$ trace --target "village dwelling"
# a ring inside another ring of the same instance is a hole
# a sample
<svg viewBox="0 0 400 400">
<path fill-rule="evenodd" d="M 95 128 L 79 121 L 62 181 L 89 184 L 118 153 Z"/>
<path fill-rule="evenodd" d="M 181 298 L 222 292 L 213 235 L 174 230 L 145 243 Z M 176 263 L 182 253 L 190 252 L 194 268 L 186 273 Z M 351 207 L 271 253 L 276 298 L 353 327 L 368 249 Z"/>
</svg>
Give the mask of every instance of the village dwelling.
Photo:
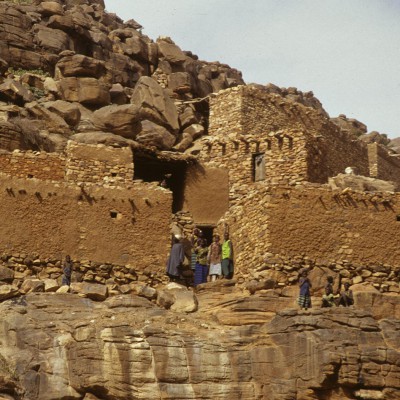
<svg viewBox="0 0 400 400">
<path fill-rule="evenodd" d="M 209 241 L 214 232 L 229 232 L 234 243 L 235 275 L 239 280 L 257 277 L 270 278 L 282 285 L 296 282 L 300 267 L 316 265 L 333 270 L 356 283 L 365 279 L 384 291 L 398 291 L 395 282 L 400 267 L 400 251 L 397 238 L 400 234 L 400 196 L 397 190 L 400 184 L 400 159 L 378 144 L 366 144 L 353 138 L 334 124 L 320 111 L 285 99 L 252 86 L 239 86 L 216 93 L 210 99 L 208 136 L 200 137 L 195 147 L 184 153 L 159 151 L 143 146 L 118 148 L 69 142 L 64 154 L 16 151 L 0 155 L 1 214 L 0 243 L 5 261 L 12 257 L 20 261 L 22 273 L 32 267 L 23 262 L 27 258 L 49 259 L 55 264 L 68 254 L 81 265 L 82 279 L 105 283 L 110 276 L 120 283 L 129 283 L 142 274 L 156 282 L 164 279 L 165 261 L 170 248 L 171 232 L 179 232 L 187 239 L 195 226 L 201 227 Z M 108 265 L 98 273 L 101 265 Z"/>
</svg>

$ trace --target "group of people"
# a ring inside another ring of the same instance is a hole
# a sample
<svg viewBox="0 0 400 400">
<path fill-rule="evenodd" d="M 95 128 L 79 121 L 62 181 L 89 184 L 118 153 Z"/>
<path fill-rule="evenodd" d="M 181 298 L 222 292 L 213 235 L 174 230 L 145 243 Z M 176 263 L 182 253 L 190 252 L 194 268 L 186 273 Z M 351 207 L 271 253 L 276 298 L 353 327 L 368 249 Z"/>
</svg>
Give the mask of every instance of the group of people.
<svg viewBox="0 0 400 400">
<path fill-rule="evenodd" d="M 214 233 L 212 242 L 209 246 L 201 229 L 195 228 L 189 241 L 186 241 L 186 250 L 183 241 L 179 235 L 175 235 L 173 239 L 173 243 L 167 265 L 167 275 L 173 280 L 184 279 L 187 283 L 193 276 L 193 285 L 196 286 L 202 283 L 211 282 L 221 278 L 231 279 L 234 273 L 233 252 L 233 244 L 229 237 L 229 233 L 225 232 L 222 244 L 220 242 L 220 236 Z"/>
<path fill-rule="evenodd" d="M 333 286 L 334 282 L 332 275 L 327 277 L 327 282 L 324 289 L 325 292 L 322 297 L 322 302 L 321 307 L 333 307 L 334 305 L 347 307 L 354 304 L 354 300 L 352 291 L 348 282 L 344 282 L 344 290 L 340 290 L 340 284 L 338 290 L 335 295 Z M 298 300 L 298 303 L 301 309 L 305 309 L 306 310 L 311 307 L 311 288 L 312 286 L 306 270 L 304 270 L 301 275 L 299 282 L 300 292 Z"/>
</svg>

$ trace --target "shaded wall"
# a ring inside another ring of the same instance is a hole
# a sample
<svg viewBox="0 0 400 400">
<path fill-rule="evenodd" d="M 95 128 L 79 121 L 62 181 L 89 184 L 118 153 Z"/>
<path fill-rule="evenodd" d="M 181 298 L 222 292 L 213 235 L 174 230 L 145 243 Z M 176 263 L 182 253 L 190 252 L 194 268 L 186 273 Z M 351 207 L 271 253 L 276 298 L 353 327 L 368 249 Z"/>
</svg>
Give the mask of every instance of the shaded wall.
<svg viewBox="0 0 400 400">
<path fill-rule="evenodd" d="M 215 225 L 228 209 L 229 203 L 229 181 L 227 169 L 217 168 L 212 168 L 193 165 L 188 168 L 185 179 L 184 200 L 183 210 L 190 211 L 196 224 Z"/>
<path fill-rule="evenodd" d="M 397 186 L 398 191 L 400 187 L 400 158 L 395 156 L 390 155 L 386 149 L 382 146 L 376 143 L 368 144 L 368 149 L 370 164 L 370 175 L 373 177 L 394 182 Z"/>
<path fill-rule="evenodd" d="M 0 252 L 8 254 L 22 253 L 29 254 L 36 253 L 42 257 L 51 257 L 60 260 L 65 254 L 69 254 L 75 259 L 82 259 L 119 264 L 128 264 L 141 269 L 149 268 L 153 271 L 162 269 L 165 265 L 164 255 L 168 252 L 170 215 L 172 197 L 170 192 L 150 184 L 134 184 L 131 189 L 109 189 L 96 186 L 86 186 L 83 190 L 76 185 L 67 183 L 34 182 L 28 179 L 19 179 L 0 174 L 0 216 L 2 223 L 0 227 Z"/>
</svg>

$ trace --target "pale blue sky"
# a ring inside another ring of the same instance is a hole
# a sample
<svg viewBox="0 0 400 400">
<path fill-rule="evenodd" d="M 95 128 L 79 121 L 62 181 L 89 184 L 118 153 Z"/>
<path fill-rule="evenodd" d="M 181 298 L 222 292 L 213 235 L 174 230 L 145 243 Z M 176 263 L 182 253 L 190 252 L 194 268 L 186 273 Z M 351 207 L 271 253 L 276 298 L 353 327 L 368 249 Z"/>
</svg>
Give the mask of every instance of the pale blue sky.
<svg viewBox="0 0 400 400">
<path fill-rule="evenodd" d="M 198 55 L 200 59 L 225 63 L 243 72 L 244 80 L 248 83 L 253 82 L 264 84 L 271 82 L 279 86 L 294 86 L 303 91 L 312 90 L 332 117 L 341 113 L 365 123 L 369 131 L 376 130 L 393 138 L 400 137 L 400 0 L 200 0 L 106 0 L 107 11 L 117 13 L 124 21 L 133 18 L 145 27 L 143 32 L 155 41 L 158 36 L 169 36 L 184 50 L 189 50 Z"/>
</svg>

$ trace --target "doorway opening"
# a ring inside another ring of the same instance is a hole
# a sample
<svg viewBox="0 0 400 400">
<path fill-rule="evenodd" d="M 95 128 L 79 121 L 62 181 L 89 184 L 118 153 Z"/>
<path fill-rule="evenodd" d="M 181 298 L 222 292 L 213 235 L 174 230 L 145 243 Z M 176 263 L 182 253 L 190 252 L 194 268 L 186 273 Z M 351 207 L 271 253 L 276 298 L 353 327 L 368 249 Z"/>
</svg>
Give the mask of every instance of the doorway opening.
<svg viewBox="0 0 400 400">
<path fill-rule="evenodd" d="M 207 245 L 209 245 L 212 243 L 215 226 L 214 225 L 210 225 L 196 224 L 196 228 L 197 226 L 203 233 L 204 237 L 207 241 Z"/>
</svg>

